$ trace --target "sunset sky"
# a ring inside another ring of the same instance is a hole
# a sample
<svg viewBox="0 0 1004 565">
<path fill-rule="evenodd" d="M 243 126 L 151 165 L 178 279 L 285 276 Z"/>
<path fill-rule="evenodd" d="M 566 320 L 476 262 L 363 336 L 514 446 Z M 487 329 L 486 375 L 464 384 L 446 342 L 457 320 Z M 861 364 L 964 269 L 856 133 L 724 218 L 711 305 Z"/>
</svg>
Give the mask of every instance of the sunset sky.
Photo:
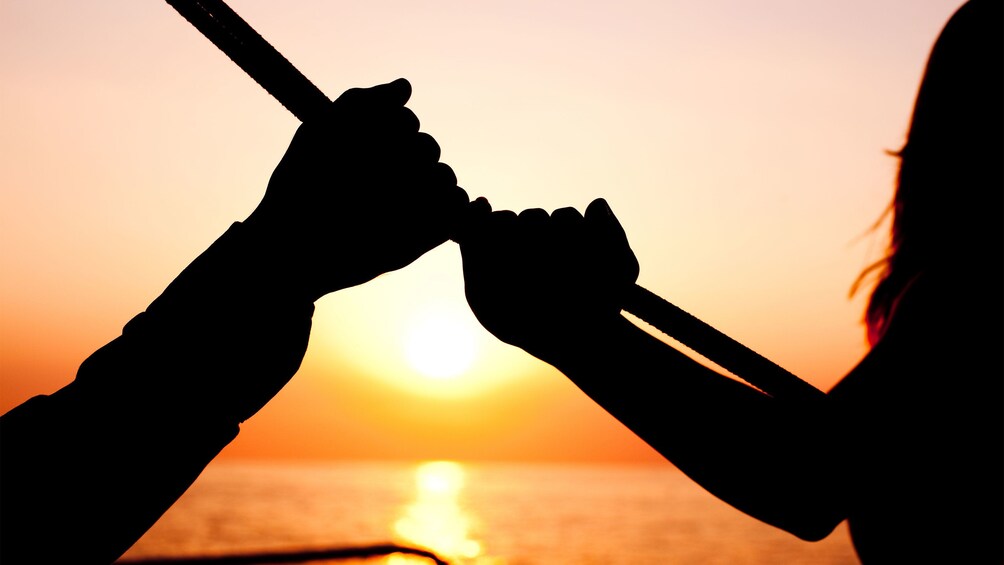
<svg viewBox="0 0 1004 565">
<path fill-rule="evenodd" d="M 866 352 L 861 316 L 865 295 L 847 296 L 855 277 L 882 253 L 887 226 L 871 231 L 891 197 L 896 163 L 886 152 L 901 146 L 926 57 L 938 32 L 961 0 L 769 0 L 471 1 L 372 0 L 367 2 L 232 0 L 228 3 L 329 96 L 405 76 L 415 89 L 410 104 L 472 197 L 486 196 L 496 209 L 579 207 L 602 195 L 620 218 L 642 267 L 638 282 L 824 390 L 833 385 Z M 0 412 L 71 382 L 80 361 L 119 333 L 201 251 L 254 208 L 299 122 L 162 0 L 2 0 L 0 18 Z M 308 354 L 299 373 L 222 454 L 227 458 L 656 461 L 660 458 L 547 365 L 495 340 L 476 323 L 464 300 L 458 248 L 450 242 L 403 270 L 319 300 Z"/>
</svg>

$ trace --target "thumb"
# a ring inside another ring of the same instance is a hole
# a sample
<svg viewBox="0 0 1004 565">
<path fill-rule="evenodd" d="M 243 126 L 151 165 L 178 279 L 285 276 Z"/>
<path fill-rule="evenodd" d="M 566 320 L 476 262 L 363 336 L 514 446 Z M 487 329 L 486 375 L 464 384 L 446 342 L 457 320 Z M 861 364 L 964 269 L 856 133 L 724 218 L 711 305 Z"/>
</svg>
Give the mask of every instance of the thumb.
<svg viewBox="0 0 1004 565">
<path fill-rule="evenodd" d="M 587 226 L 602 235 L 613 237 L 626 243 L 627 238 L 625 232 L 604 198 L 597 198 L 588 205 L 585 212 L 584 217 Z"/>
<path fill-rule="evenodd" d="M 627 280 L 634 282 L 639 274 L 639 264 L 629 244 L 625 231 L 605 200 L 599 197 L 588 205 L 584 215 L 584 220 L 588 233 L 595 237 L 602 252 L 607 254 L 608 258 L 612 259 L 622 268 Z"/>
<path fill-rule="evenodd" d="M 404 106 L 410 98 L 412 91 L 411 83 L 402 77 L 393 81 L 368 88 L 354 88 L 346 91 L 339 97 L 338 101 L 347 102 L 353 104 L 363 103 L 368 105 L 385 106 Z"/>
</svg>

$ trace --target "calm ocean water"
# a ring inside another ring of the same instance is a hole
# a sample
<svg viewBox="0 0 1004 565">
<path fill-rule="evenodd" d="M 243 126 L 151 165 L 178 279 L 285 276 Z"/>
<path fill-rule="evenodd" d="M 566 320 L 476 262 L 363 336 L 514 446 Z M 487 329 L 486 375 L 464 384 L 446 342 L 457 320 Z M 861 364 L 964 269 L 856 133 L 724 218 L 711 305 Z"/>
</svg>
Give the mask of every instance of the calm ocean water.
<svg viewBox="0 0 1004 565">
<path fill-rule="evenodd" d="M 823 542 L 808 543 L 744 516 L 703 491 L 670 465 L 467 464 L 454 462 L 390 463 L 258 464 L 215 462 L 174 507 L 126 554 L 127 558 L 216 554 L 394 543 L 429 548 L 456 565 L 650 565 L 695 564 L 762 565 L 797 564 L 842 565 L 857 564 L 844 524 Z M 393 556 L 353 563 L 397 565 L 426 565 L 431 560 Z"/>
</svg>

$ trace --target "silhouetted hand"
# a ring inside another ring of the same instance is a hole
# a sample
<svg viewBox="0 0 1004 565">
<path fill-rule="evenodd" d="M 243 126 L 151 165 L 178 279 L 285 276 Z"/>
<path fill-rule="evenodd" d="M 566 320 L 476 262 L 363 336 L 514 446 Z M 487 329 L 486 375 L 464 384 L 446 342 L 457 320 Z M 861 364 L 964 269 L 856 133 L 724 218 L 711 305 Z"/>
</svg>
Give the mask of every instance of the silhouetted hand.
<svg viewBox="0 0 1004 565">
<path fill-rule="evenodd" d="M 598 198 L 589 205 L 584 216 L 573 208 L 561 208 L 548 215 L 543 209 L 528 209 L 518 215 L 510 211 L 493 212 L 481 221 L 470 225 L 461 244 L 467 299 L 476 317 L 496 337 L 552 364 L 584 335 L 613 321 L 620 316 L 622 299 L 635 282 L 639 267 L 621 226 L 604 200 Z"/>
<path fill-rule="evenodd" d="M 328 292 L 355 285 L 404 266 L 450 237 L 469 204 L 466 192 L 457 186 L 453 170 L 439 162 L 440 148 L 430 135 L 419 132 L 419 120 L 404 105 L 411 93 L 410 85 L 404 79 L 371 88 L 347 90 L 318 120 L 302 124 L 272 176 L 262 202 L 245 222 L 233 226 L 184 270 L 152 304 L 125 327 L 123 335 L 91 356 L 81 367 L 77 381 L 95 396 L 116 400 L 123 390 L 132 390 L 133 409 L 153 415 L 186 413 L 192 422 L 200 418 L 227 423 L 243 422 L 258 411 L 296 374 L 308 345 L 314 301 Z"/>
<path fill-rule="evenodd" d="M 469 202 L 467 193 L 457 186 L 457 178 L 450 167 L 440 162 L 440 147 L 430 135 L 419 131 L 419 119 L 405 105 L 411 94 L 411 85 L 403 78 L 367 89 L 350 89 L 331 104 L 330 111 L 320 119 L 301 125 L 270 181 L 264 199 L 243 224 L 260 238 L 277 246 L 289 275 L 312 300 L 338 289 L 361 284 L 383 273 L 403 267 L 449 238 Z"/>
</svg>

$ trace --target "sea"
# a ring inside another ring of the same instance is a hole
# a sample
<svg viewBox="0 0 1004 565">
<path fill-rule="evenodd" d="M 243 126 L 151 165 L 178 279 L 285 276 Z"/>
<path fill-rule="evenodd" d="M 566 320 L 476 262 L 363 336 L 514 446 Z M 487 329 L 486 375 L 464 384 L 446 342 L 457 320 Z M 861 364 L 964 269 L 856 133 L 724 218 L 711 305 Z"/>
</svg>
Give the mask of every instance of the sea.
<svg viewBox="0 0 1004 565">
<path fill-rule="evenodd" d="M 277 463 L 213 462 L 175 505 L 123 557 L 122 562 L 141 562 L 157 558 L 232 557 L 263 553 L 293 554 L 298 552 L 392 544 L 431 551 L 445 562 L 455 565 L 787 565 L 857 565 L 845 523 L 821 542 L 805 542 L 743 514 L 708 494 L 670 464 L 587 464 L 469 463 L 457 461 Z M 375 557 L 325 562 L 359 565 L 426 565 L 434 562 L 427 557 L 397 553 Z"/>
</svg>

